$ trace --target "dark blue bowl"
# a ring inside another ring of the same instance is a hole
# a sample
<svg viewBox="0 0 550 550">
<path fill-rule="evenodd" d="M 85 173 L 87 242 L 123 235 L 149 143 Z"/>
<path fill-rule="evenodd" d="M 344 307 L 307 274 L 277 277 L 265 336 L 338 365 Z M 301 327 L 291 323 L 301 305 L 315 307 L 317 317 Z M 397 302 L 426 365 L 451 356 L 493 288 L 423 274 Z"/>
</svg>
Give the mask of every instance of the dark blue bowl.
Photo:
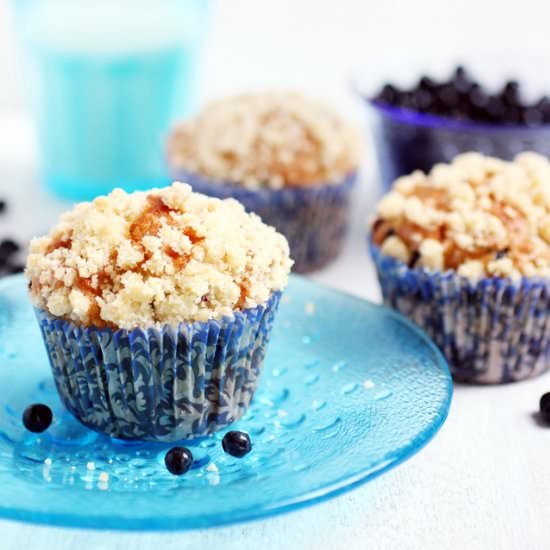
<svg viewBox="0 0 550 550">
<path fill-rule="evenodd" d="M 384 187 L 388 189 L 396 178 L 418 169 L 427 172 L 437 163 L 443 162 L 448 163 L 457 155 L 464 152 L 475 151 L 507 160 L 511 159 L 522 151 L 534 151 L 550 157 L 550 125 L 531 127 L 523 125 L 499 125 L 460 121 L 401 108 L 379 104 L 375 101 L 366 100 L 374 117 L 374 132 L 380 169 Z"/>
</svg>

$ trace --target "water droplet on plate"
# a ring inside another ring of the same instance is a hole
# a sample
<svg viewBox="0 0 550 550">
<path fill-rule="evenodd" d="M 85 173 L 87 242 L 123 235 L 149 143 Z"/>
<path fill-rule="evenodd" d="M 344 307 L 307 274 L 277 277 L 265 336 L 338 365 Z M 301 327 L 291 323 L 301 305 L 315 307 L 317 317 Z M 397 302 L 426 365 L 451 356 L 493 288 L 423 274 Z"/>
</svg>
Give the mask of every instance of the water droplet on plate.
<svg viewBox="0 0 550 550">
<path fill-rule="evenodd" d="M 342 394 L 346 395 L 350 394 L 355 391 L 358 387 L 359 386 L 355 383 L 348 383 L 350 384 L 346 384 L 341 390 Z"/>
<path fill-rule="evenodd" d="M 392 392 L 391 391 L 387 389 L 384 389 L 375 394 L 374 399 L 377 400 L 383 400 L 389 398 L 392 394 Z"/>
<path fill-rule="evenodd" d="M 265 432 L 265 427 L 261 426 L 257 427 L 253 427 L 249 429 L 249 433 L 256 436 L 259 435 L 260 435 Z"/>
<path fill-rule="evenodd" d="M 333 373 L 334 372 L 339 372 L 339 371 L 347 366 L 347 362 L 345 361 L 340 361 L 336 363 L 332 366 Z"/>
<path fill-rule="evenodd" d="M 314 400 L 312 404 L 312 408 L 314 411 L 318 411 L 323 409 L 326 405 L 328 403 L 324 400 Z"/>
<path fill-rule="evenodd" d="M 304 381 L 305 385 L 310 386 L 314 384 L 318 381 L 320 377 L 318 373 L 314 373 L 306 377 Z"/>
<path fill-rule="evenodd" d="M 281 417 L 280 421 L 279 421 L 281 425 L 287 428 L 293 428 L 298 426 L 304 422 L 306 418 L 305 414 L 301 413 L 292 413 L 285 416 Z"/>
<path fill-rule="evenodd" d="M 130 461 L 130 467 L 138 469 L 144 468 L 147 464 L 147 460 L 146 460 L 142 458 L 135 458 Z"/>
<path fill-rule="evenodd" d="M 38 390 L 43 393 L 48 394 L 56 393 L 55 384 L 53 380 L 51 379 L 46 379 L 44 380 L 38 384 Z"/>
<path fill-rule="evenodd" d="M 26 459 L 38 463 L 43 463 L 48 458 L 51 453 L 50 452 L 49 446 L 45 445 L 42 440 L 31 438 L 17 445 L 15 449 L 15 453 L 17 457 Z"/>
<path fill-rule="evenodd" d="M 192 469 L 194 470 L 202 467 L 206 465 L 210 462 L 210 457 L 208 453 L 204 448 L 195 447 L 191 449 L 193 456 L 193 460 Z"/>
<path fill-rule="evenodd" d="M 308 362 L 304 365 L 305 368 L 310 369 L 315 367 L 319 365 L 320 363 L 320 359 L 316 358 Z"/>
<path fill-rule="evenodd" d="M 322 432 L 326 432 L 328 430 L 337 426 L 341 423 L 341 417 L 336 417 L 334 418 L 329 418 L 318 424 L 312 428 L 312 431 L 316 433 Z"/>
<path fill-rule="evenodd" d="M 257 398 L 258 402 L 268 407 L 272 408 L 280 404 L 288 399 L 290 393 L 288 389 L 284 388 L 274 393 L 269 392 L 260 394 Z"/>
<path fill-rule="evenodd" d="M 15 418 L 19 418 L 21 416 L 8 404 L 4 407 L 6 412 L 11 416 Z"/>
<path fill-rule="evenodd" d="M 288 370 L 288 368 L 286 367 L 280 367 L 282 368 L 277 368 L 273 369 L 272 374 L 272 376 L 277 377 L 284 375 Z"/>
</svg>

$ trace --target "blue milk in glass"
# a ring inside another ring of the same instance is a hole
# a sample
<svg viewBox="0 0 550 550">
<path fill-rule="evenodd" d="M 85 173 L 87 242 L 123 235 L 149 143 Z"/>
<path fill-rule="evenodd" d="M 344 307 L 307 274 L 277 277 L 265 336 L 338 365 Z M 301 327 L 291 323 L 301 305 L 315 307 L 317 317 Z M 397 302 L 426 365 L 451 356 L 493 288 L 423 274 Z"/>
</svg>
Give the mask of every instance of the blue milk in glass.
<svg viewBox="0 0 550 550">
<path fill-rule="evenodd" d="M 165 185 L 169 182 L 164 155 L 166 134 L 177 119 L 186 115 L 192 107 L 197 58 L 205 25 L 207 5 L 206 0 L 16 0 L 17 16 L 26 52 L 31 104 L 36 115 L 41 157 L 42 177 L 49 188 L 60 196 L 76 200 L 89 199 L 118 187 L 133 190 Z"/>
</svg>

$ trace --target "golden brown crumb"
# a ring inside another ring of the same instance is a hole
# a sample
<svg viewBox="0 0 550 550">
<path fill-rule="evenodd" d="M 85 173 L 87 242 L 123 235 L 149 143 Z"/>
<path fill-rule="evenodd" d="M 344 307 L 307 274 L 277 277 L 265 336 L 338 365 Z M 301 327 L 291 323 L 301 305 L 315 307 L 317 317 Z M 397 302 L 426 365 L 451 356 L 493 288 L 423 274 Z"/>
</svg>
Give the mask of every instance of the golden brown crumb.
<svg viewBox="0 0 550 550">
<path fill-rule="evenodd" d="M 359 161 L 359 140 L 357 132 L 345 123 L 337 114 L 321 103 L 308 99 L 299 93 L 269 92 L 243 94 L 212 102 L 196 117 L 183 123 L 175 129 L 169 140 L 168 151 L 169 161 L 174 169 L 181 169 L 200 174 L 214 180 L 235 182 L 250 188 L 268 187 L 274 189 L 286 186 L 308 186 L 321 183 L 338 183 L 349 173 L 357 169 Z"/>
<path fill-rule="evenodd" d="M 48 235 L 32 241 L 26 271 L 34 304 L 57 316 L 82 324 L 123 328 L 144 327 L 166 323 L 176 325 L 183 321 L 200 321 L 232 315 L 233 311 L 253 307 L 266 301 L 273 291 L 284 289 L 292 262 L 285 238 L 252 214 L 247 214 L 239 203 L 231 199 L 223 201 L 194 193 L 187 184 L 175 183 L 168 188 L 130 194 L 118 189 L 106 197 L 99 197 L 92 202 L 79 204 L 64 215 Z"/>
<path fill-rule="evenodd" d="M 437 164 L 428 175 L 418 171 L 398 179 L 391 190 L 378 204 L 378 216 L 373 227 L 373 241 L 387 254 L 408 263 L 414 260 L 414 265 L 434 270 L 457 270 L 460 275 L 476 280 L 486 276 L 510 277 L 531 276 L 550 277 L 550 162 L 544 157 L 534 153 L 521 153 L 511 163 L 476 153 L 458 155 L 451 164 Z"/>
</svg>

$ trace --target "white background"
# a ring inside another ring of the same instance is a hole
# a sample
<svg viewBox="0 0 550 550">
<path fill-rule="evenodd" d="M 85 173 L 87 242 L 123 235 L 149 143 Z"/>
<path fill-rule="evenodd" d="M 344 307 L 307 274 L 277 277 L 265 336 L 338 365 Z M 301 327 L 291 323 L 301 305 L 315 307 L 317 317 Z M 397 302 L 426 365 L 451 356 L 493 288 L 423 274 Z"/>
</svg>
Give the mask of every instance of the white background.
<svg viewBox="0 0 550 550">
<path fill-rule="evenodd" d="M 506 387 L 457 387 L 449 419 L 434 441 L 410 461 L 363 487 L 327 503 L 292 514 L 252 524 L 200 532 L 156 534 L 105 533 L 47 528 L 0 521 L 0 549 L 25 548 L 78 549 L 115 548 L 182 550 L 189 548 L 244 549 L 248 548 L 445 549 L 550 549 L 550 430 L 537 425 L 533 415 L 540 393 L 550 389 L 550 376 Z M 241 89 L 276 85 L 302 89 L 330 100 L 360 126 L 364 124 L 362 108 L 350 94 L 351 77 L 359 66 L 375 75 L 386 62 L 397 73 L 417 68 L 430 56 L 465 60 L 466 64 L 475 62 L 488 51 L 500 53 L 520 69 L 532 53 L 547 55 L 550 3 L 533 0 L 519 2 L 464 0 L 459 3 L 436 0 L 361 1 L 343 0 L 218 0 L 213 16 L 200 84 L 202 99 Z M 0 195 L 11 198 L 12 212 L 0 225 L 0 235 L 8 231 L 25 238 L 47 226 L 65 206 L 44 194 L 34 176 L 36 159 L 33 136 L 25 106 L 6 0 L 0 0 Z M 353 228 L 340 261 L 314 278 L 376 301 L 380 297 L 365 250 L 363 224 L 377 191 L 372 146 L 366 157 L 364 183 L 353 213 Z M 536 76 L 550 84 L 546 66 L 540 63 Z"/>
</svg>

